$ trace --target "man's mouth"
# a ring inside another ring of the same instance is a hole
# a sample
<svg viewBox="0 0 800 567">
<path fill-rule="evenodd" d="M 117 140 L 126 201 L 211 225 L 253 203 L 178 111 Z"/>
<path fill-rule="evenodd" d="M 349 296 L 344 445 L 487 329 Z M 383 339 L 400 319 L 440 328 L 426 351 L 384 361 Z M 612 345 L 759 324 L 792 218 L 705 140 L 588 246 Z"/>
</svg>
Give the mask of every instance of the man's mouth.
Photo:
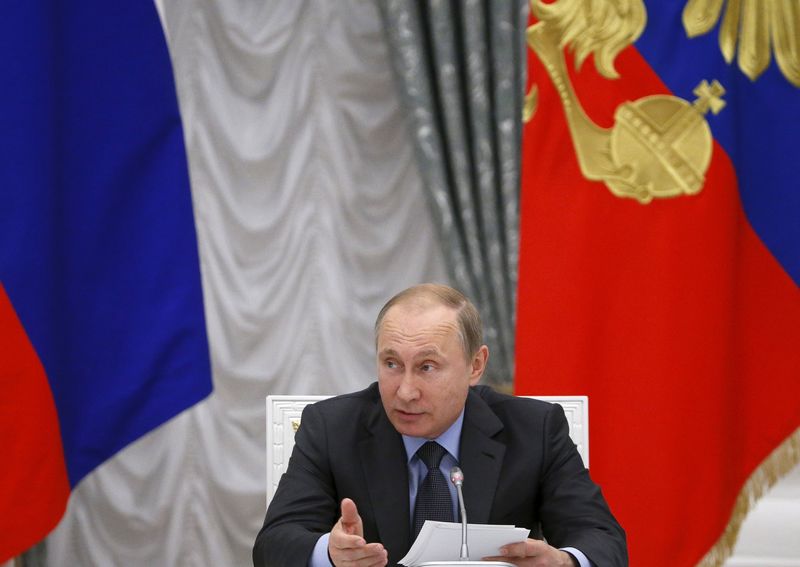
<svg viewBox="0 0 800 567">
<path fill-rule="evenodd" d="M 411 418 L 422 415 L 423 413 L 424 412 L 418 411 L 411 411 L 399 409 L 394 410 L 402 417 Z"/>
</svg>

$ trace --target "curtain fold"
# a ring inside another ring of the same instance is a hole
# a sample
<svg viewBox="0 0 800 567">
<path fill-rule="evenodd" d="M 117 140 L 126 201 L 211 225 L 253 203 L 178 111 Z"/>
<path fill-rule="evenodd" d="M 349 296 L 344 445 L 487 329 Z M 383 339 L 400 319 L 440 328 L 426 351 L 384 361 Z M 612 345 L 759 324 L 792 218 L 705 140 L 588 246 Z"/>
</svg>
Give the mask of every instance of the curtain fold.
<svg viewBox="0 0 800 567">
<path fill-rule="evenodd" d="M 522 106 L 525 80 L 525 27 L 527 20 L 527 3 L 523 0 L 485 0 L 416 2 L 409 0 L 390 0 L 378 3 L 402 100 L 409 114 L 417 162 L 439 233 L 451 281 L 474 300 L 481 311 L 491 355 L 485 381 L 501 388 L 509 388 L 513 378 L 519 211 L 519 174 Z"/>
</svg>

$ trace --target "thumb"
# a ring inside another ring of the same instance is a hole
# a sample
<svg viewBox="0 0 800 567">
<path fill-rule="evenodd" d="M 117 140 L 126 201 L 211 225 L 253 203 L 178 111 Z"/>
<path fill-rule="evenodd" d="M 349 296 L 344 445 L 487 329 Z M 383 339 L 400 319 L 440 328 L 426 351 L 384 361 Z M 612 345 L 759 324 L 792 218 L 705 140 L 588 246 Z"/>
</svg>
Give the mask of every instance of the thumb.
<svg viewBox="0 0 800 567">
<path fill-rule="evenodd" d="M 358 513 L 356 505 L 353 500 L 346 498 L 341 501 L 341 523 L 346 533 L 353 535 L 358 535 L 363 536 L 363 532 L 361 519 Z"/>
</svg>

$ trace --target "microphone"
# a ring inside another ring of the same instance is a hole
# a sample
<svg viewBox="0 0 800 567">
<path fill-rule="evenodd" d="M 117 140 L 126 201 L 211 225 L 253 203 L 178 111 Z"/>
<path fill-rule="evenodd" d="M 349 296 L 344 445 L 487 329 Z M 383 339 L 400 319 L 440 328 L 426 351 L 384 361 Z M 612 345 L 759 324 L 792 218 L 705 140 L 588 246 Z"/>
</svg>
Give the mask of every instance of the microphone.
<svg viewBox="0 0 800 567">
<path fill-rule="evenodd" d="M 463 473 L 459 467 L 455 466 L 451 468 L 450 475 L 450 481 L 456 488 L 461 517 L 462 529 L 462 540 L 460 554 L 460 560 L 465 561 L 469 560 L 469 556 L 467 542 L 467 535 L 468 527 L 467 518 L 462 489 L 464 478 Z"/>
</svg>

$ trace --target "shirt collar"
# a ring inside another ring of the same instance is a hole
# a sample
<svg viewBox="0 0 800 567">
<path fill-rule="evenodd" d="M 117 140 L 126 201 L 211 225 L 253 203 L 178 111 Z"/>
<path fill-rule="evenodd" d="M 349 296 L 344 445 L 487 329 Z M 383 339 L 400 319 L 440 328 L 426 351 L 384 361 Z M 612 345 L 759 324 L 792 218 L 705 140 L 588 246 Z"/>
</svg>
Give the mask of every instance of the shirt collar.
<svg viewBox="0 0 800 567">
<path fill-rule="evenodd" d="M 446 449 L 449 454 L 458 462 L 459 456 L 459 442 L 462 429 L 464 414 L 464 408 L 453 424 L 444 432 L 434 440 Z M 406 450 L 408 463 L 414 457 L 417 451 L 425 442 L 429 441 L 429 439 L 402 435 L 404 445 Z"/>
</svg>

